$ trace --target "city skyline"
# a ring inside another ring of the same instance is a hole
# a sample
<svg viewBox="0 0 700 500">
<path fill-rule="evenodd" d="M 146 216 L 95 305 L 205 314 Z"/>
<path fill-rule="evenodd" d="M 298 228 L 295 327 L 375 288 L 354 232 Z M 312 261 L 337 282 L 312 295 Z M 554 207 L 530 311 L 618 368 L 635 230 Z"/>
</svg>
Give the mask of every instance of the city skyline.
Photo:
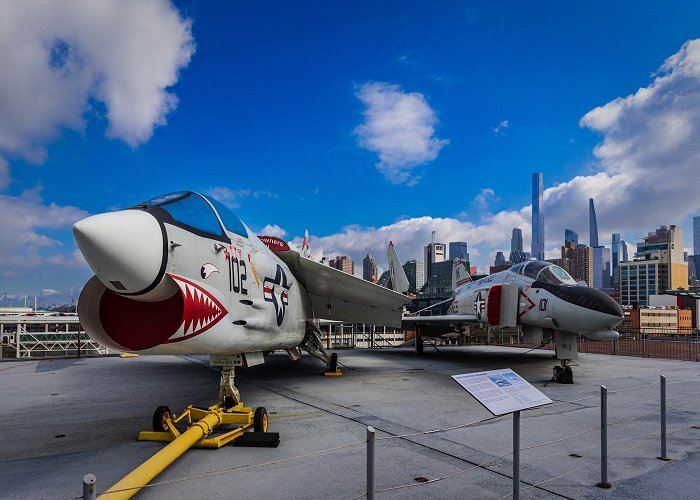
<svg viewBox="0 0 700 500">
<path fill-rule="evenodd" d="M 438 241 L 469 241 L 470 263 L 485 271 L 499 250 L 507 256 L 512 228 L 521 228 L 526 250 L 531 238 L 531 172 L 543 172 L 544 258 L 560 254 L 561 234 L 568 227 L 589 242 L 585 203 L 594 197 L 602 246 L 613 232 L 633 242 L 658 225 L 675 224 L 685 230 L 684 248 L 692 255 L 692 217 L 700 214 L 700 201 L 691 190 L 700 148 L 700 110 L 693 104 L 700 93 L 700 69 L 692 63 L 700 53 L 699 5 L 647 3 L 631 12 L 627 5 L 522 5 L 499 1 L 466 6 L 451 1 L 427 11 L 420 4 L 360 2 L 348 5 L 294 7 L 153 0 L 131 3 L 97 0 L 82 8 L 79 4 L 49 5 L 38 18 L 30 1 L 2 3 L 0 11 L 8 26 L 0 45 L 0 253 L 0 293 L 38 295 L 44 299 L 71 302 L 92 274 L 72 239 L 71 224 L 90 214 L 125 208 L 162 193 L 190 189 L 213 196 L 231 207 L 254 233 L 282 237 L 298 250 L 308 227 L 313 258 L 348 255 L 358 264 L 366 254 L 377 255 L 381 271 L 387 242 L 393 240 L 402 259 L 420 259 L 433 230 Z"/>
</svg>

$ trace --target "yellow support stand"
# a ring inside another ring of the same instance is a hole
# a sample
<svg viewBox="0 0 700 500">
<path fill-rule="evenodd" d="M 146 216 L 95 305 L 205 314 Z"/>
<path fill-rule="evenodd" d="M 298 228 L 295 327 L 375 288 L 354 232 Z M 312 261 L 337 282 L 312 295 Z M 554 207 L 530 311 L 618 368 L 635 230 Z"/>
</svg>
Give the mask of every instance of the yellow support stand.
<svg viewBox="0 0 700 500">
<path fill-rule="evenodd" d="M 180 416 L 175 418 L 167 418 L 163 420 L 164 427 L 167 427 L 167 431 L 140 431 L 138 441 L 148 441 L 171 442 L 182 436 L 174 425 L 186 419 L 189 427 L 193 426 L 193 422 L 202 420 L 212 414 L 216 415 L 217 421 L 216 425 L 239 425 L 241 426 L 212 438 L 203 437 L 196 441 L 191 447 L 217 449 L 238 438 L 253 427 L 254 412 L 252 408 L 243 406 L 242 402 L 228 410 L 223 410 L 220 404 L 204 409 L 188 406 Z M 267 416 L 265 415 L 265 422 L 262 432 L 267 432 Z M 213 427 L 205 436 L 212 432 Z"/>
<path fill-rule="evenodd" d="M 118 499 L 129 499 L 184 453 L 191 447 L 217 449 L 238 438 L 254 427 L 258 433 L 266 433 L 268 425 L 267 411 L 260 407 L 256 411 L 240 403 L 227 410 L 220 404 L 205 409 L 188 406 L 180 416 L 174 417 L 166 407 L 159 407 L 154 418 L 154 427 L 162 425 L 163 431 L 142 431 L 137 438 L 142 441 L 151 441 L 168 442 L 170 443 L 105 492 L 98 498 L 111 500 Z M 239 425 L 234 429 L 213 437 L 209 437 L 218 425 Z M 187 419 L 188 429 L 181 433 L 174 425 Z"/>
</svg>

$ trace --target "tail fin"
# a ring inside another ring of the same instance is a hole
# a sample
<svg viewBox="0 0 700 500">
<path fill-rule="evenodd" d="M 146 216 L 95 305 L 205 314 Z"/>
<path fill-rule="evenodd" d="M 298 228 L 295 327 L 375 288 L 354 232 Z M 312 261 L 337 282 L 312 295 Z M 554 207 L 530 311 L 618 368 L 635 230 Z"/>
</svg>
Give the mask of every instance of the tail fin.
<svg viewBox="0 0 700 500">
<path fill-rule="evenodd" d="M 452 286 L 452 290 L 454 290 L 458 287 L 464 284 L 473 281 L 466 266 L 464 261 L 459 258 L 454 258 L 453 261 Z"/>
<path fill-rule="evenodd" d="M 304 238 L 302 243 L 301 254 L 302 256 L 306 258 L 310 258 L 309 240 L 309 236 L 308 229 L 306 229 L 305 232 Z"/>
<path fill-rule="evenodd" d="M 390 241 L 387 251 L 387 257 L 392 283 L 393 290 L 400 293 L 406 293 L 409 288 L 409 283 L 404 270 L 400 263 L 397 253 L 392 242 Z"/>
</svg>

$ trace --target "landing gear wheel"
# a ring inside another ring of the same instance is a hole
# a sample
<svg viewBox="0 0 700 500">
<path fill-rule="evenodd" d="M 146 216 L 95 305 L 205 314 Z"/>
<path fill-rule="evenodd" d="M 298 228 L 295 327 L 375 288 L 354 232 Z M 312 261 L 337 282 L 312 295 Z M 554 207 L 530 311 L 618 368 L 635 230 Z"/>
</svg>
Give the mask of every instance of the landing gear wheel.
<svg viewBox="0 0 700 500">
<path fill-rule="evenodd" d="M 228 410 L 232 408 L 237 404 L 234 398 L 229 396 L 225 396 L 223 404 L 225 410 Z"/>
<path fill-rule="evenodd" d="M 155 411 L 153 417 L 152 423 L 152 427 L 155 432 L 166 432 L 169 430 L 166 421 L 172 419 L 172 414 L 168 406 L 159 406 Z"/>
<path fill-rule="evenodd" d="M 268 415 L 266 409 L 263 407 L 258 407 L 255 411 L 253 421 L 253 428 L 254 432 L 267 432 L 268 426 Z"/>
<path fill-rule="evenodd" d="M 561 383 L 561 381 L 563 374 L 563 368 L 560 366 L 554 366 L 553 369 L 553 380 L 557 382 L 557 383 Z"/>
<path fill-rule="evenodd" d="M 570 366 L 567 365 L 564 369 L 563 368 L 564 372 L 562 378 L 562 383 L 569 384 L 573 384 L 573 372 Z"/>
<path fill-rule="evenodd" d="M 338 363 L 338 354 L 336 353 L 332 353 L 330 359 L 329 367 L 328 371 L 331 372 L 335 372 L 337 371 Z"/>
</svg>

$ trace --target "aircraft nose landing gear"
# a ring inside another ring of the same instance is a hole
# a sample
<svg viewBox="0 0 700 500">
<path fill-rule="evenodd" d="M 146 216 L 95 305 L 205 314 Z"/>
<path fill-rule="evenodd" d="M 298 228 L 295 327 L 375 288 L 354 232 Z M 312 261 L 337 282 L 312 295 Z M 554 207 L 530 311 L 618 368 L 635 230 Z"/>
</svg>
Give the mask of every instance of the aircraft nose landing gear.
<svg viewBox="0 0 700 500">
<path fill-rule="evenodd" d="M 231 366 L 232 367 L 223 367 L 221 373 L 219 394 L 219 398 L 225 409 L 229 409 L 241 403 L 240 392 L 234 385 L 235 375 L 235 367 Z"/>
<path fill-rule="evenodd" d="M 570 360 L 561 360 L 561 366 L 554 366 L 553 371 L 553 375 L 552 380 L 558 383 L 567 384 L 573 384 L 573 372 L 571 368 L 568 364 Z"/>
</svg>

